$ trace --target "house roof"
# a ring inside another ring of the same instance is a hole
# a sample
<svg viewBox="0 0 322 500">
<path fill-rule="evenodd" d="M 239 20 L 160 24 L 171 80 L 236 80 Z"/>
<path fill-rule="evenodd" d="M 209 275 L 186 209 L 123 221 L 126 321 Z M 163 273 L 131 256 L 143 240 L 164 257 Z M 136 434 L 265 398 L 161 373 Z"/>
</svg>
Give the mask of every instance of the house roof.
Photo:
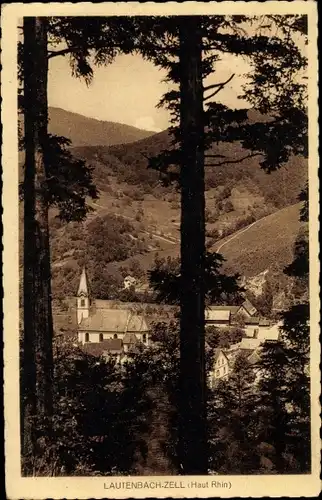
<svg viewBox="0 0 322 500">
<path fill-rule="evenodd" d="M 259 325 L 260 321 L 260 318 L 258 317 L 249 317 L 251 318 L 246 318 L 245 320 L 245 324 L 250 324 Z"/>
<path fill-rule="evenodd" d="M 254 315 L 257 311 L 257 310 L 253 304 L 248 300 L 250 299 L 245 299 L 245 300 L 242 305 L 244 305 L 243 306 L 249 314 Z"/>
<path fill-rule="evenodd" d="M 148 331 L 148 326 L 143 315 L 136 314 L 132 314 L 131 311 L 122 309 L 98 309 L 95 313 L 87 318 L 83 318 L 79 326 L 79 330 L 94 331 L 102 331 L 119 333 L 134 332 L 143 332 Z"/>
<path fill-rule="evenodd" d="M 230 311 L 232 314 L 238 312 L 238 311 L 240 308 L 240 306 L 234 306 L 216 305 L 210 305 L 208 308 L 211 310 L 217 311 L 215 310 L 222 311 Z"/>
<path fill-rule="evenodd" d="M 230 307 L 231 313 L 232 314 L 236 314 L 240 311 L 241 307 L 242 306 L 232 306 Z"/>
<path fill-rule="evenodd" d="M 271 326 L 271 324 L 270 320 L 264 319 L 260 319 L 259 324 L 261 326 L 269 326 L 267 327 Z"/>
<path fill-rule="evenodd" d="M 136 278 L 132 277 L 134 276 L 129 275 L 125 277 L 124 280 L 125 282 L 125 280 L 127 281 L 136 282 Z"/>
<path fill-rule="evenodd" d="M 247 349 L 249 348 L 246 348 L 241 351 L 242 355 L 248 358 L 250 356 L 251 356 L 254 351 L 255 350 L 251 348 Z"/>
<path fill-rule="evenodd" d="M 215 364 L 218 358 L 219 358 L 220 354 L 223 354 L 228 361 L 228 357 L 227 356 L 223 350 L 219 348 L 216 348 L 214 351 L 214 362 Z"/>
<path fill-rule="evenodd" d="M 107 339 L 104 344 L 104 340 L 103 343 L 104 351 L 122 351 L 123 344 L 121 339 Z"/>
<path fill-rule="evenodd" d="M 248 361 L 250 364 L 254 364 L 260 360 L 260 357 L 259 350 L 257 349 L 253 350 L 252 351 L 248 357 Z"/>
<path fill-rule="evenodd" d="M 98 356 L 96 357 L 102 356 L 105 352 L 120 353 L 123 351 L 122 346 L 122 339 L 108 339 L 98 343 L 85 343 L 81 348 L 87 353 L 93 356 Z"/>
<path fill-rule="evenodd" d="M 253 350 L 257 348 L 262 342 L 262 340 L 261 339 L 253 338 L 242 338 L 241 342 L 239 344 L 239 348 L 245 350 L 243 349 L 248 349 Z"/>
<path fill-rule="evenodd" d="M 226 310 L 222 309 L 217 309 L 207 308 L 205 311 L 205 319 L 209 321 L 229 321 L 230 317 L 230 309 Z"/>
</svg>

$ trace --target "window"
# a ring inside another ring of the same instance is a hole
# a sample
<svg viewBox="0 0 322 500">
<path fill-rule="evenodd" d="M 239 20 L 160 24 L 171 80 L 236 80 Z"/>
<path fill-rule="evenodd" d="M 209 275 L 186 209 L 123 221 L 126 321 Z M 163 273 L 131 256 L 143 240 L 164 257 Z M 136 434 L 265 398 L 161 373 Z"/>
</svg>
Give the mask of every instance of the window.
<svg viewBox="0 0 322 500">
<path fill-rule="evenodd" d="M 86 343 L 89 342 L 89 333 L 86 332 L 85 335 L 85 341 Z"/>
<path fill-rule="evenodd" d="M 99 342 L 103 342 L 103 335 L 101 332 L 99 335 Z"/>
<path fill-rule="evenodd" d="M 113 338 L 116 339 L 118 338 L 118 335 L 116 334 L 114 334 Z"/>
<path fill-rule="evenodd" d="M 223 372 L 225 375 L 226 371 L 226 367 L 224 367 Z"/>
<path fill-rule="evenodd" d="M 85 299 L 81 299 L 81 307 L 85 307 Z"/>
<path fill-rule="evenodd" d="M 254 330 L 254 337 L 257 338 L 258 337 L 259 329 L 257 328 L 255 329 Z"/>
<path fill-rule="evenodd" d="M 220 375 L 220 370 L 216 370 L 216 376 L 219 377 Z"/>
<path fill-rule="evenodd" d="M 146 343 L 147 341 L 147 335 L 144 333 L 142 337 L 143 343 Z"/>
</svg>

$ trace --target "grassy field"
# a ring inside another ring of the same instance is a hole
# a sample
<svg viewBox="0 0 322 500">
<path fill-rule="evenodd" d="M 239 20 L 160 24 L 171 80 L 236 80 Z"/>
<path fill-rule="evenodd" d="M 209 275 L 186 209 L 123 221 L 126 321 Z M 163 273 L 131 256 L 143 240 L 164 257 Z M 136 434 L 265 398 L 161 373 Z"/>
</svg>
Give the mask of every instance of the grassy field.
<svg viewBox="0 0 322 500">
<path fill-rule="evenodd" d="M 232 235 L 226 238 L 227 242 L 220 251 L 227 261 L 227 268 L 235 270 L 247 277 L 254 276 L 266 270 L 274 267 L 283 268 L 293 260 L 293 248 L 294 242 L 300 227 L 299 216 L 299 211 L 302 204 L 296 204 L 282 209 L 258 222 L 248 229 L 240 232 L 236 235 Z"/>
<path fill-rule="evenodd" d="M 278 211 L 262 220 L 257 222 L 246 230 L 245 229 L 232 234 L 219 242 L 213 247 L 212 251 L 216 251 L 220 244 L 225 243 L 225 244 L 220 252 L 226 259 L 224 266 L 227 271 L 237 272 L 247 278 L 255 276 L 267 269 L 276 271 L 281 270 L 293 260 L 293 247 L 296 236 L 300 227 L 299 216 L 299 210 L 302 204 L 297 204 Z M 156 256 L 160 258 L 174 257 L 178 257 L 180 252 L 179 243 L 168 248 L 150 252 L 143 255 L 139 255 L 135 257 L 145 271 L 149 270 L 153 266 Z M 128 265 L 127 261 L 116 263 L 110 263 L 110 268 L 116 269 L 123 265 Z"/>
</svg>

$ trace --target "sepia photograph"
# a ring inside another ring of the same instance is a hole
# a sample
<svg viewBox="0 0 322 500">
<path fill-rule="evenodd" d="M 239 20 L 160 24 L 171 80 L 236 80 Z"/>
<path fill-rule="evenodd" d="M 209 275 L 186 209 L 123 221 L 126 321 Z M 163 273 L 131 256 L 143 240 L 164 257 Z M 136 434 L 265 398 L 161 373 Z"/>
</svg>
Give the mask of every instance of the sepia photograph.
<svg viewBox="0 0 322 500">
<path fill-rule="evenodd" d="M 319 397 L 320 393 L 319 352 L 317 90 L 317 37 L 316 2 L 224 2 L 208 4 L 162 4 L 65 4 L 5 6 L 3 53 L 4 195 L 4 297 L 6 480 L 8 498 L 76 498 L 96 498 L 253 496 L 250 483 L 266 485 L 259 494 L 309 496 L 320 493 Z M 97 481 L 94 489 L 80 482 Z"/>
</svg>

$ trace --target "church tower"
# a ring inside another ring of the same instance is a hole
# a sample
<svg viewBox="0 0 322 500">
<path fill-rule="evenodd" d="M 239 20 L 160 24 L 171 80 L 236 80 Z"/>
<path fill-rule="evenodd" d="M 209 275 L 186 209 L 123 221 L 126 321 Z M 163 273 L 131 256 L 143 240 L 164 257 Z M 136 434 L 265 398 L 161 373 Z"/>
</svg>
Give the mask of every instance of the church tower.
<svg viewBox="0 0 322 500">
<path fill-rule="evenodd" d="M 84 317 L 84 319 L 89 318 L 89 311 L 90 303 L 87 279 L 85 267 L 84 266 L 81 276 L 77 294 L 77 321 L 79 325 Z"/>
</svg>

